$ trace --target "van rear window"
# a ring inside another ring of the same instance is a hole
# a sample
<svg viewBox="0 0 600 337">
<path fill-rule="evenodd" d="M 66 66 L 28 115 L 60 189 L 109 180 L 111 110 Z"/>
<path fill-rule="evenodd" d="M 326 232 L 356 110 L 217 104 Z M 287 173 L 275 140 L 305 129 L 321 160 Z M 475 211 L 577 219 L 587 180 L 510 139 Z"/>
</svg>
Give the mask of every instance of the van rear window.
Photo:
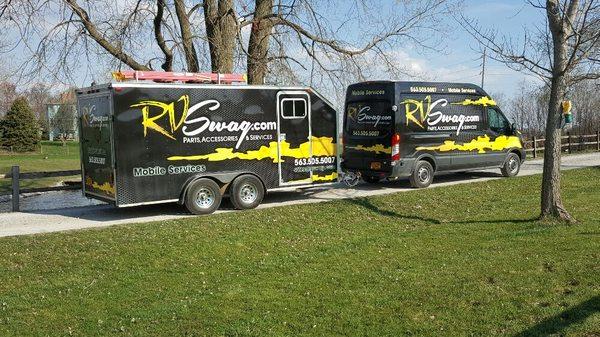
<svg viewBox="0 0 600 337">
<path fill-rule="evenodd" d="M 368 102 L 356 102 L 348 103 L 345 115 L 345 130 L 348 135 L 352 136 L 375 137 L 381 137 L 388 136 L 391 132 L 394 119 L 392 111 L 389 103 L 385 101 L 370 101 Z"/>
</svg>

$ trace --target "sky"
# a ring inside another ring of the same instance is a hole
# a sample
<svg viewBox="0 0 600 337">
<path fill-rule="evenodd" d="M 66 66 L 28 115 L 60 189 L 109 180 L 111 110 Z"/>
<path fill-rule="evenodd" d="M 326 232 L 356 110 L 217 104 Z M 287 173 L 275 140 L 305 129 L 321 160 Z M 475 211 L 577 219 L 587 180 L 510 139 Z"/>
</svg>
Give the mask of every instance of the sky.
<svg viewBox="0 0 600 337">
<path fill-rule="evenodd" d="M 442 18 L 448 34 L 442 43 L 446 46 L 442 52 L 425 52 L 410 48 L 410 45 L 402 44 L 396 49 L 394 45 L 390 52 L 396 57 L 398 62 L 411 70 L 417 76 L 401 78 L 405 80 L 434 80 L 439 81 L 481 83 L 481 70 L 482 58 L 477 41 L 457 23 L 453 17 Z M 462 8 L 463 14 L 476 20 L 482 27 L 497 30 L 499 34 L 518 38 L 523 36 L 524 29 L 534 24 L 543 22 L 544 13 L 520 0 L 488 1 L 464 0 Z M 484 89 L 490 93 L 503 95 L 510 98 L 517 92 L 520 82 L 526 80 L 534 83 L 540 81 L 532 76 L 511 70 L 503 64 L 487 58 Z M 73 79 L 76 86 L 87 86 L 92 80 L 89 73 L 82 72 Z M 335 23 L 344 21 L 344 8 L 334 8 L 331 12 L 334 17 L 329 18 Z M 17 48 L 14 55 L 5 61 L 16 63 L 20 62 L 19 48 Z M 0 67 L 14 67 L 3 62 Z M 119 0 L 115 3 L 127 3 L 128 0 Z M 397 0 L 389 0 L 390 7 Z M 95 79 L 108 77 L 94 75 Z M 350 31 L 350 35 L 359 33 Z M 81 68 L 89 68 L 85 64 Z M 354 38 L 349 35 L 349 41 Z"/>
<path fill-rule="evenodd" d="M 434 78 L 441 81 L 481 83 L 482 56 L 477 41 L 456 23 L 452 24 L 456 29 L 448 35 L 451 43 L 446 50 L 446 54 L 438 55 L 433 54 L 420 56 L 414 55 L 416 64 L 421 67 L 434 70 Z M 524 29 L 530 28 L 536 24 L 543 24 L 544 12 L 518 0 L 492 1 L 483 1 L 469 0 L 464 3 L 464 14 L 477 20 L 481 26 L 495 30 L 501 35 L 507 35 L 519 40 L 524 34 Z M 502 63 L 493 60 L 488 57 L 486 61 L 486 69 L 484 83 L 484 88 L 487 92 L 498 93 L 511 97 L 517 92 L 520 82 L 524 81 L 542 83 L 536 77 L 512 70 Z"/>
</svg>

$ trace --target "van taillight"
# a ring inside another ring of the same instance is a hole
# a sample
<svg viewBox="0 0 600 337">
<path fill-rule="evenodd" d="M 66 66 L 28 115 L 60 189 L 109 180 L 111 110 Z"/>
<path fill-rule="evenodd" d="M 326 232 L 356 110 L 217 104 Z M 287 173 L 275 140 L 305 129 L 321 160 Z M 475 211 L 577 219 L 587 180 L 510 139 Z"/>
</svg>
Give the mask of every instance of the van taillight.
<svg viewBox="0 0 600 337">
<path fill-rule="evenodd" d="M 392 160 L 391 165 L 393 166 L 397 164 L 397 163 L 400 159 L 400 137 L 397 133 L 392 136 L 391 145 L 391 150 Z"/>
</svg>

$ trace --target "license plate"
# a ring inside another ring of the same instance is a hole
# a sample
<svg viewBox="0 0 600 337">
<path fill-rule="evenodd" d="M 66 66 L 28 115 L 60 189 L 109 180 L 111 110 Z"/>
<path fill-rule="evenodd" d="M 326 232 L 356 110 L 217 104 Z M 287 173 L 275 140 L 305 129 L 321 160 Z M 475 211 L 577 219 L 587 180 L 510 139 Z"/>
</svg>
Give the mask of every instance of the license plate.
<svg viewBox="0 0 600 337">
<path fill-rule="evenodd" d="M 381 168 L 381 163 L 379 162 L 371 162 L 370 167 L 371 169 L 376 170 L 380 170 Z"/>
</svg>

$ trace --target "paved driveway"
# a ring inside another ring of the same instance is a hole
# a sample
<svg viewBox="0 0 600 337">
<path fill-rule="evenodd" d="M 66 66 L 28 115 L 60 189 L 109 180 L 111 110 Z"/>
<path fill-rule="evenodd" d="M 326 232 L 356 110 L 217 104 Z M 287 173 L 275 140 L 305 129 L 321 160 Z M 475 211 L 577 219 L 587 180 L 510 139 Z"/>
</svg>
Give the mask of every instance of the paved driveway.
<svg viewBox="0 0 600 337">
<path fill-rule="evenodd" d="M 118 224 L 135 223 L 166 220 L 178 218 L 191 217 L 181 206 L 173 204 L 146 206 L 118 209 L 107 204 L 39 211 L 7 213 L 0 213 L 0 237 L 109 226 Z M 375 185 L 361 184 L 353 188 L 349 188 L 341 184 L 303 188 L 294 188 L 270 192 L 259 208 L 275 207 L 295 204 L 312 203 L 339 199 L 369 196 L 400 192 L 413 191 L 405 179 L 394 183 L 383 183 Z M 498 170 L 492 170 L 462 174 L 453 174 L 437 176 L 430 188 L 502 178 Z M 600 166 L 600 153 L 591 153 L 565 156 L 562 161 L 562 169 L 570 169 Z M 542 160 L 531 160 L 524 163 L 519 176 L 538 174 L 542 172 Z M 231 204 L 224 200 L 223 208 L 216 213 L 231 212 Z"/>
</svg>

